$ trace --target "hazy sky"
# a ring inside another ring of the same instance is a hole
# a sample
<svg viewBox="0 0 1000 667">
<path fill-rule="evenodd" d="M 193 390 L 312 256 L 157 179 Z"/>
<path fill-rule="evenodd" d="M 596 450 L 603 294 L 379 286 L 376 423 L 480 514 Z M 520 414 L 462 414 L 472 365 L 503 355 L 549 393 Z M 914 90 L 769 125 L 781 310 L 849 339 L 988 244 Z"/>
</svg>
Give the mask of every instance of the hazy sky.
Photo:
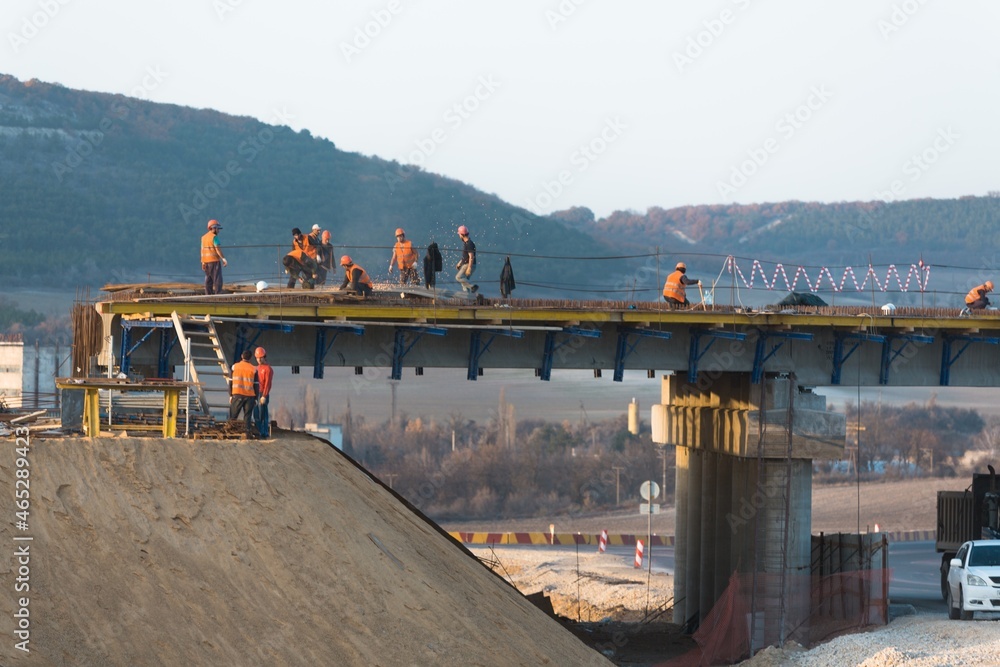
<svg viewBox="0 0 1000 667">
<path fill-rule="evenodd" d="M 952 197 L 1000 189 L 994 159 L 999 154 L 1000 3 L 983 0 L 720 0 L 704 1 L 634 0 L 390 0 L 348 2 L 237 0 L 5 0 L 0 72 L 81 88 L 256 117 L 328 138 L 342 149 L 420 165 L 539 212 L 588 205 L 599 217 L 620 209 L 796 199 L 826 201 Z"/>
</svg>

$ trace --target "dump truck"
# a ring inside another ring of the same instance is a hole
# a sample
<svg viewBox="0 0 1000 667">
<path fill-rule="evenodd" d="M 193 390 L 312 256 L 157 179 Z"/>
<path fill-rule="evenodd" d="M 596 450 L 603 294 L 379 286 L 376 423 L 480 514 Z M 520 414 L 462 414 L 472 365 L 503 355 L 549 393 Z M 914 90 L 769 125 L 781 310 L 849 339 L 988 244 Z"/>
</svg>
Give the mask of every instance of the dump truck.
<svg viewBox="0 0 1000 667">
<path fill-rule="evenodd" d="M 994 466 L 988 465 L 989 473 L 974 473 L 971 485 L 965 491 L 938 491 L 937 503 L 936 551 L 942 553 L 941 568 L 941 590 L 943 598 L 947 599 L 949 564 L 965 541 L 980 539 L 1000 539 L 1000 519 L 997 514 L 1000 507 L 1000 492 Z"/>
</svg>

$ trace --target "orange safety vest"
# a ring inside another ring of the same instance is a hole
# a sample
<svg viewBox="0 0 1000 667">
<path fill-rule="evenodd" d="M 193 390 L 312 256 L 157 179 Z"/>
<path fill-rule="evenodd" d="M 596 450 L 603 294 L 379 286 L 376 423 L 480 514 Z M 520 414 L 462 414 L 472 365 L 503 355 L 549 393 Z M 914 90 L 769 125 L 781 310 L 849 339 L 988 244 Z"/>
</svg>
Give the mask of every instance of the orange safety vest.
<svg viewBox="0 0 1000 667">
<path fill-rule="evenodd" d="M 407 240 L 402 242 L 396 241 L 394 249 L 394 255 L 399 269 L 409 268 L 415 264 L 417 259 L 417 253 L 413 250 L 411 241 Z"/>
<path fill-rule="evenodd" d="M 371 288 L 373 284 L 370 278 L 364 268 L 356 264 L 352 264 L 352 265 L 345 267 L 345 277 L 349 283 L 354 270 L 358 268 L 361 272 L 358 282 L 366 285 Z"/>
<path fill-rule="evenodd" d="M 978 300 L 984 296 L 988 292 L 984 283 L 974 288 L 969 292 L 965 298 L 966 304 L 970 304 Z"/>
<path fill-rule="evenodd" d="M 214 232 L 210 231 L 201 237 L 201 263 L 206 264 L 220 261 L 221 257 L 218 249 L 215 243 L 217 237 Z"/>
<path fill-rule="evenodd" d="M 300 249 L 313 260 L 317 260 L 318 256 L 318 250 L 316 246 L 312 244 L 311 238 L 307 235 L 303 235 L 301 243 L 293 238 L 293 247 Z"/>
<path fill-rule="evenodd" d="M 256 369 L 250 362 L 241 360 L 232 367 L 232 394 L 242 396 L 255 396 L 254 383 Z"/>
<path fill-rule="evenodd" d="M 663 296 L 674 299 L 682 303 L 686 301 L 686 288 L 682 280 L 685 274 L 678 270 L 669 275 L 664 286 L 663 292 Z"/>
</svg>

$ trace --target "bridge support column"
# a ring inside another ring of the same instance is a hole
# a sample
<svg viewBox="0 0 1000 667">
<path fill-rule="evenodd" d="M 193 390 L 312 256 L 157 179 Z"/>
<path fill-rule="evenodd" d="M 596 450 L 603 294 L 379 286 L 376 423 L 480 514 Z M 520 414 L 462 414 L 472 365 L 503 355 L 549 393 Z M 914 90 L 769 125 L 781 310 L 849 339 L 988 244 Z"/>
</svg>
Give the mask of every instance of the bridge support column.
<svg viewBox="0 0 1000 667">
<path fill-rule="evenodd" d="M 726 588 L 733 571 L 745 575 L 747 598 L 753 620 L 755 648 L 782 643 L 803 633 L 809 610 L 811 511 L 811 461 L 816 458 L 841 458 L 846 428 L 845 416 L 826 412 L 824 399 L 797 385 L 793 378 L 769 377 L 760 385 L 752 385 L 749 373 L 721 373 L 690 383 L 678 376 L 663 377 L 664 429 L 653 440 L 676 446 L 676 472 L 675 623 L 693 627 L 704 619 Z"/>
</svg>

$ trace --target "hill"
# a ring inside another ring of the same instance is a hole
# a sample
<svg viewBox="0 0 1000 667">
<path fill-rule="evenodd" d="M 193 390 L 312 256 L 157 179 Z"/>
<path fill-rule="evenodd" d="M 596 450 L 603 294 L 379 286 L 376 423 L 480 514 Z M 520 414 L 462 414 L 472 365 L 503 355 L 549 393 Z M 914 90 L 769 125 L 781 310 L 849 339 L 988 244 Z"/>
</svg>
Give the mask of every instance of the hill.
<svg viewBox="0 0 1000 667">
<path fill-rule="evenodd" d="M 221 220 L 229 260 L 226 281 L 282 280 L 280 259 L 289 248 L 291 227 L 331 229 L 335 250 L 350 253 L 376 277 L 385 276 L 395 227 L 403 227 L 418 248 L 436 241 L 445 251 L 443 281 L 449 282 L 460 244 L 454 230 L 460 223 L 471 227 L 481 260 L 477 281 L 495 295 L 503 260 L 510 255 L 516 271 L 519 297 L 656 298 L 668 270 L 681 257 L 703 274 L 715 274 L 728 254 L 793 265 L 862 266 L 868 262 L 908 264 L 920 258 L 934 266 L 951 265 L 970 274 L 994 267 L 998 246 L 993 234 L 1000 221 L 1000 193 L 958 199 L 897 201 L 873 187 L 874 201 L 829 203 L 801 202 L 707 205 L 616 212 L 601 220 L 581 206 L 541 217 L 458 181 L 427 173 L 419 167 L 339 150 L 333 141 L 290 129 L 278 114 L 269 122 L 115 95 L 69 89 L 60 85 L 0 75 L 0 280 L 10 286 L 98 286 L 108 282 L 200 280 L 197 243 L 209 217 Z"/>
<path fill-rule="evenodd" d="M 223 222 L 222 244 L 229 247 L 227 281 L 277 278 L 280 257 L 291 248 L 291 227 L 307 230 L 315 223 L 332 232 L 335 249 L 348 252 L 376 276 L 388 265 L 395 227 L 403 227 L 415 245 L 426 247 L 433 240 L 446 250 L 444 278 L 458 258 L 457 225 L 469 225 L 479 249 L 483 281 L 498 281 L 505 254 L 529 256 L 550 249 L 561 255 L 608 255 L 608 249 L 580 231 L 571 230 L 556 221 L 536 216 L 462 183 L 423 172 L 419 168 L 338 150 L 332 142 L 274 123 L 108 94 L 71 90 L 59 85 L 0 76 L 0 276 L 6 283 L 65 286 L 145 279 L 199 279 L 198 242 L 210 217 Z M 520 266 L 519 282 L 574 285 L 590 277 L 590 268 L 572 261 L 560 266 L 558 278 L 541 261 Z"/>
<path fill-rule="evenodd" d="M 0 648 L 0 664 L 67 665 L 477 665 L 609 664 L 409 507 L 336 450 L 308 436 L 286 434 L 275 441 L 250 443 L 117 438 L 32 440 L 30 447 L 30 530 L 16 533 L 33 541 L 12 542 L 13 522 L 5 522 L 0 531 L 8 544 L 26 546 L 29 556 L 17 563 L 12 546 L 0 567 L 27 583 L 15 597 L 13 576 L 6 594 L 0 597 L 0 628 L 7 639 Z M 27 609 L 28 655 L 14 647 L 18 609 Z M 15 478 L 13 458 L 0 464 L 0 484 L 13 490 Z"/>
</svg>

